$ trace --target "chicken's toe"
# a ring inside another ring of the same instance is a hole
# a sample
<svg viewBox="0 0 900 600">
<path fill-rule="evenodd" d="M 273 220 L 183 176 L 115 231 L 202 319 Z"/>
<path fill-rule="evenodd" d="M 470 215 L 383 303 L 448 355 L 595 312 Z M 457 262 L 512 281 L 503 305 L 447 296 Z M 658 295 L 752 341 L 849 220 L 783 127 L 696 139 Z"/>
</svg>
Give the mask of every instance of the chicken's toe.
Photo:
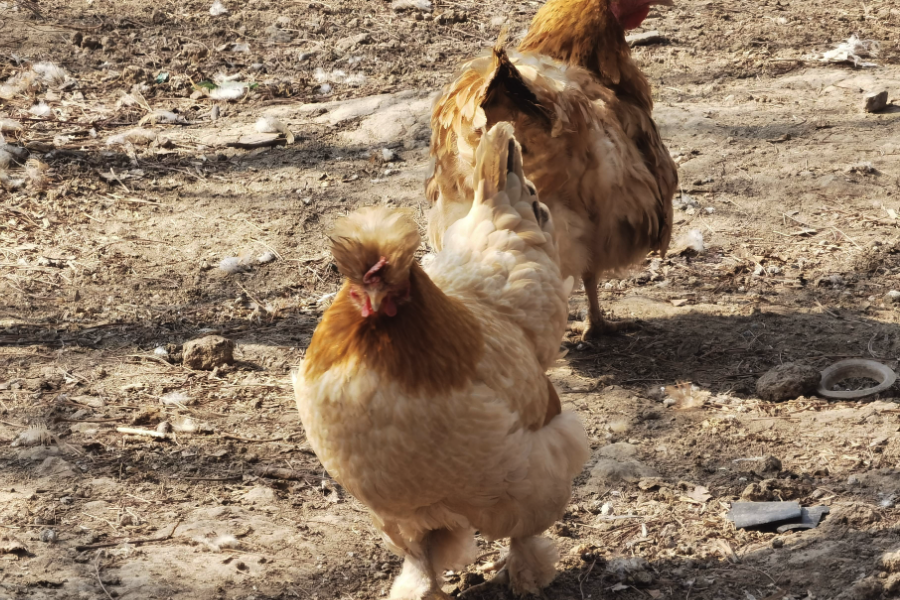
<svg viewBox="0 0 900 600">
<path fill-rule="evenodd" d="M 499 587 L 508 588 L 510 581 L 509 572 L 504 563 L 493 578 L 484 582 L 470 587 L 462 591 L 457 597 L 474 600 L 482 597 L 482 595 Z"/>
<path fill-rule="evenodd" d="M 635 320 L 626 320 L 612 321 L 602 318 L 596 321 L 588 320 L 572 327 L 576 330 L 581 330 L 582 334 L 582 340 L 587 342 L 599 340 L 605 336 L 620 334 L 624 332 L 639 329 L 641 325 Z"/>
</svg>

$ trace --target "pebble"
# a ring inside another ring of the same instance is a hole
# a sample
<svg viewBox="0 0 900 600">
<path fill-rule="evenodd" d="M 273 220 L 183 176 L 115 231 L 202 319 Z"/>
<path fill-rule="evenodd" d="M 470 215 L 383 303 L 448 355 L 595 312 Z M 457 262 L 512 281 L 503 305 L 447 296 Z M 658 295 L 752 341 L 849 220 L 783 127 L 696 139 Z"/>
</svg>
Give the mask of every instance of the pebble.
<svg viewBox="0 0 900 600">
<path fill-rule="evenodd" d="M 59 537 L 57 533 L 51 529 L 46 529 L 41 532 L 41 541 L 47 544 L 55 544 Z"/>
<path fill-rule="evenodd" d="M 885 296 L 885 301 L 891 303 L 900 303 L 900 291 L 894 290 L 889 290 Z"/>
<path fill-rule="evenodd" d="M 876 113 L 886 108 L 888 101 L 888 93 L 885 89 L 879 92 L 874 92 L 867 94 L 864 99 L 865 104 L 864 107 L 866 112 L 871 113 Z"/>
<path fill-rule="evenodd" d="M 631 47 L 638 46 L 649 45 L 661 43 L 665 41 L 665 39 L 657 30 L 652 30 L 644 32 L 628 35 L 626 37 L 626 41 Z"/>
</svg>

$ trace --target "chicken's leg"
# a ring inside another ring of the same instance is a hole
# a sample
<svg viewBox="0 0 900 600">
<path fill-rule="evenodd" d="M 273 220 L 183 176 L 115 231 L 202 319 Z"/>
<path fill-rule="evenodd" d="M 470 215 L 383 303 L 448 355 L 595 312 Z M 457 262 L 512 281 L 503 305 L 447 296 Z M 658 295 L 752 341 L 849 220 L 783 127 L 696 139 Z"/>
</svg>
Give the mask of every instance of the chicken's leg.
<svg viewBox="0 0 900 600">
<path fill-rule="evenodd" d="M 407 542 L 407 551 L 401 572 L 393 583 L 389 597 L 390 600 L 450 600 L 450 596 L 441 590 L 434 564 L 434 546 L 435 536 L 441 532 L 428 532 L 421 541 L 413 543 Z"/>
<path fill-rule="evenodd" d="M 589 303 L 589 312 L 587 321 L 583 326 L 582 340 L 586 341 L 597 340 L 606 335 L 634 328 L 634 321 L 626 321 L 610 322 L 604 319 L 598 297 L 598 276 L 592 272 L 585 272 L 582 276 L 585 290 Z"/>
<path fill-rule="evenodd" d="M 536 535 L 510 539 L 509 555 L 494 565 L 500 568 L 492 579 L 463 591 L 459 596 L 468 598 L 499 586 L 509 586 L 517 595 L 536 594 L 552 582 L 556 574 L 555 564 L 558 559 L 555 544 L 550 540 Z"/>
</svg>

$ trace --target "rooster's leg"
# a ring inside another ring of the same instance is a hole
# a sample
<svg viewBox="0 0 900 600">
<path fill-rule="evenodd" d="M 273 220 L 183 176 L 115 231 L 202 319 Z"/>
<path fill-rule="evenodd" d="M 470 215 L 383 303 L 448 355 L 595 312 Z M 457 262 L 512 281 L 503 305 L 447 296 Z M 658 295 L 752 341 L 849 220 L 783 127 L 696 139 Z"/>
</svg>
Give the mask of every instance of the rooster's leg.
<svg viewBox="0 0 900 600">
<path fill-rule="evenodd" d="M 433 564 L 432 533 L 425 535 L 421 541 L 413 543 L 407 543 L 407 552 L 401 572 L 395 580 L 392 586 L 389 600 L 450 600 L 450 596 L 441 590 L 440 584 Z"/>
<path fill-rule="evenodd" d="M 582 339 L 585 341 L 598 340 L 604 335 L 612 334 L 633 328 L 636 324 L 632 321 L 624 321 L 610 322 L 604 318 L 600 306 L 598 294 L 598 276 L 594 273 L 587 272 L 582 275 L 585 290 L 589 303 L 589 311 L 587 320 L 583 327 Z"/>
</svg>

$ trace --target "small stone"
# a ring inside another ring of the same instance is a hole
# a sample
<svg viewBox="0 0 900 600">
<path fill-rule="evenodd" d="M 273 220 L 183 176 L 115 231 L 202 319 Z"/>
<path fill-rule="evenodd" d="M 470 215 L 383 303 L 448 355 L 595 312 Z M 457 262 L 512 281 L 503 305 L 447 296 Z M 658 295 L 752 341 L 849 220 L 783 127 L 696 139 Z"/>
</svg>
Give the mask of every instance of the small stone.
<svg viewBox="0 0 900 600">
<path fill-rule="evenodd" d="M 122 72 L 122 79 L 130 84 L 138 83 L 148 78 L 147 72 L 141 67 L 134 65 L 127 65 Z"/>
<path fill-rule="evenodd" d="M 865 111 L 869 113 L 876 113 L 886 108 L 888 101 L 888 92 L 884 89 L 883 91 L 870 93 L 866 95 L 864 99 L 865 105 Z"/>
<path fill-rule="evenodd" d="M 765 473 L 767 471 L 780 472 L 782 469 L 782 464 L 781 460 L 774 456 L 770 455 L 765 456 L 762 462 L 762 469 Z"/>
<path fill-rule="evenodd" d="M 273 504 L 276 500 L 276 495 L 274 489 L 264 486 L 255 486 L 241 497 L 243 501 L 253 504 Z"/>
<path fill-rule="evenodd" d="M 900 291 L 894 290 L 890 290 L 885 296 L 885 301 L 889 303 L 900 303 Z"/>
<path fill-rule="evenodd" d="M 359 34 L 343 38 L 339 40 L 335 43 L 335 51 L 339 53 L 343 53 L 353 49 L 354 48 L 359 45 L 371 43 L 372 39 L 369 33 L 361 33 Z"/>
<path fill-rule="evenodd" d="M 234 342 L 221 336 L 211 335 L 184 343 L 183 349 L 183 366 L 196 370 L 211 370 L 217 367 L 234 364 L 234 358 L 233 354 L 235 346 Z"/>
<path fill-rule="evenodd" d="M 771 541 L 772 548 L 777 549 L 781 549 L 784 545 L 784 540 L 780 538 L 776 538 Z"/>
<path fill-rule="evenodd" d="M 54 530 L 50 529 L 44 529 L 40 534 L 40 541 L 45 543 L 52 544 L 58 542 L 58 534 Z"/>
<path fill-rule="evenodd" d="M 878 561 L 878 566 L 880 569 L 890 573 L 900 572 L 900 550 L 897 551 L 884 553 Z"/>
<path fill-rule="evenodd" d="M 806 395 L 812 395 L 816 390 L 821 379 L 821 374 L 818 369 L 810 366 L 792 363 L 786 363 L 777 366 L 770 370 L 758 380 L 756 388 L 758 395 L 764 400 L 772 402 L 779 402 L 793 399 Z"/>
<path fill-rule="evenodd" d="M 661 43 L 665 41 L 664 37 L 660 35 L 659 31 L 654 30 L 633 34 L 626 36 L 626 41 L 631 47 L 638 46 L 649 45 Z"/>
<path fill-rule="evenodd" d="M 78 474 L 71 464 L 56 456 L 48 456 L 32 473 L 37 477 L 45 477 L 56 480 L 74 477 Z"/>
<path fill-rule="evenodd" d="M 98 49 L 102 47 L 100 40 L 90 36 L 83 36 L 81 43 L 81 47 L 90 50 L 94 50 Z"/>
</svg>

